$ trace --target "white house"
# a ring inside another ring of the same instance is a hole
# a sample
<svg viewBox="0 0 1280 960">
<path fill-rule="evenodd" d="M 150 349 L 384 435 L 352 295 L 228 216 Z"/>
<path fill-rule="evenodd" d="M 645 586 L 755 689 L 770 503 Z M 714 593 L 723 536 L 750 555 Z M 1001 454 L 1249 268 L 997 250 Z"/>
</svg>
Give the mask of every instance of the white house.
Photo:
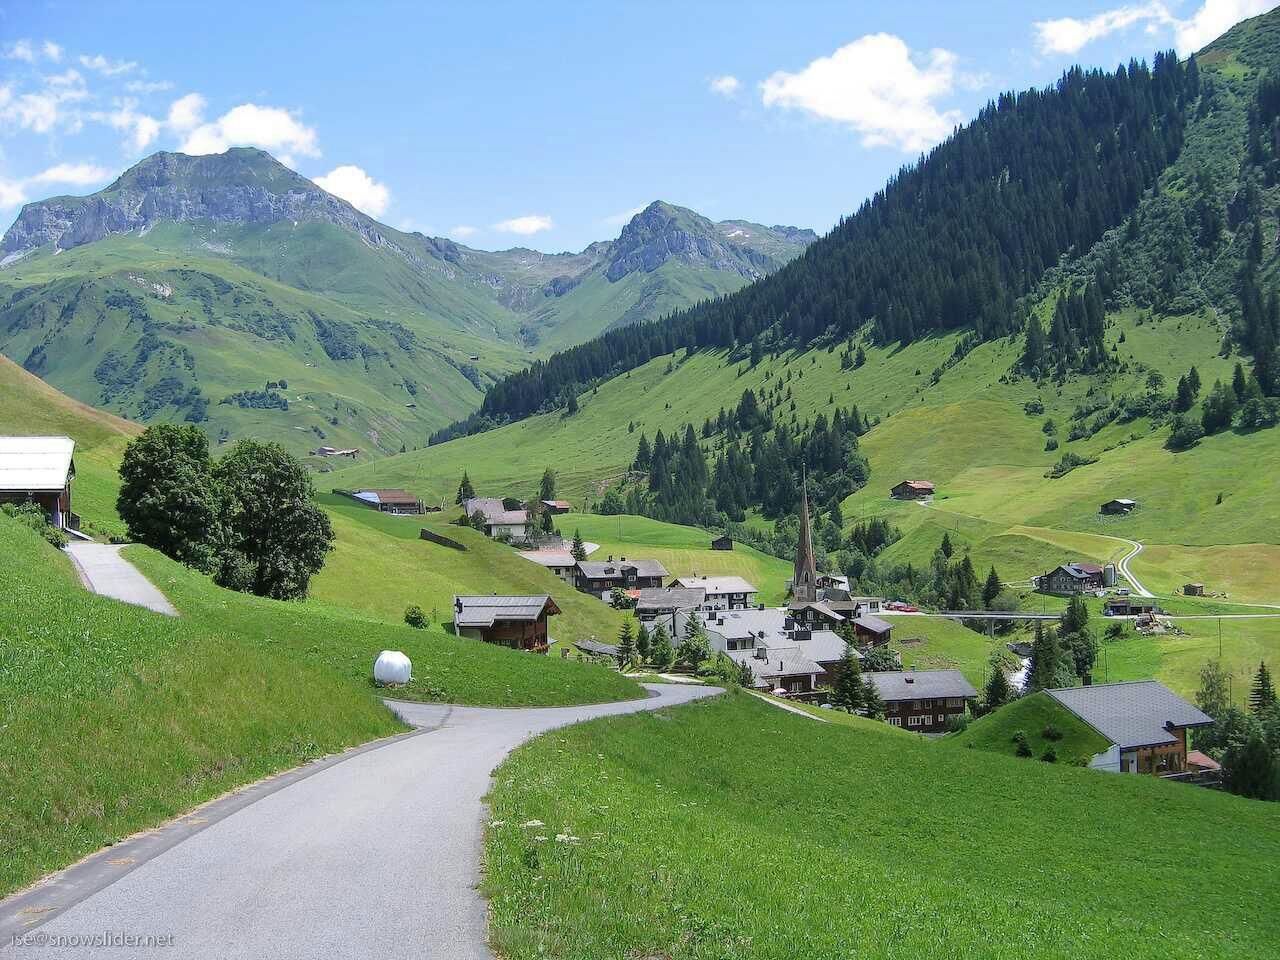
<svg viewBox="0 0 1280 960">
<path fill-rule="evenodd" d="M 735 576 L 696 576 L 676 577 L 670 586 L 685 589 L 701 589 L 704 593 L 703 607 L 707 609 L 724 610 L 749 609 L 755 605 L 757 592 L 757 588 L 741 577 Z"/>
</svg>

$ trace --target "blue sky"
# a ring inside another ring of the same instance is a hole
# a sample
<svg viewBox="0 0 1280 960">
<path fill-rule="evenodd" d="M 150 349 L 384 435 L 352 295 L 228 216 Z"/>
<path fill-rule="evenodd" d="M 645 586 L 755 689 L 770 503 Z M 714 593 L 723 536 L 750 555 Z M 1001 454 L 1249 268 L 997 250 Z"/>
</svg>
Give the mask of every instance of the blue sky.
<svg viewBox="0 0 1280 960">
<path fill-rule="evenodd" d="M 904 165 L 1003 90 L 1047 84 L 1074 62 L 1107 67 L 1167 47 L 1194 50 L 1239 20 L 1274 7 L 1280 0 L 1105 0 L 1101 2 L 850 2 L 442 3 L 89 3 L 20 1 L 0 7 L 0 217 L 6 227 L 23 203 L 59 193 L 92 193 L 140 158 L 160 149 L 208 153 L 241 143 L 262 147 L 386 223 L 491 249 L 520 245 L 556 252 L 614 236 L 631 213 L 655 198 L 683 204 L 716 219 L 738 218 L 828 229 Z"/>
</svg>

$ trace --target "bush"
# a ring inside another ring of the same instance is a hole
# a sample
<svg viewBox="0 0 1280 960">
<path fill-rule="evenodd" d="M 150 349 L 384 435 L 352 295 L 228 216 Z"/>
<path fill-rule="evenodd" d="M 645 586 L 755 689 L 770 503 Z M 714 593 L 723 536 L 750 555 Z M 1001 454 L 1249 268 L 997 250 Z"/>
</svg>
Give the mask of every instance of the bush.
<svg viewBox="0 0 1280 960">
<path fill-rule="evenodd" d="M 1053 451 L 1057 449 L 1059 445 L 1057 439 L 1053 437 L 1049 437 L 1046 441 L 1045 448 L 1044 446 L 1045 451 Z"/>
<path fill-rule="evenodd" d="M 417 605 L 411 605 L 406 608 L 404 615 L 404 621 L 407 625 L 416 629 L 425 629 L 428 625 L 428 620 L 423 610 Z"/>
<path fill-rule="evenodd" d="M 1062 739 L 1064 735 L 1061 729 L 1052 723 L 1050 723 L 1042 730 L 1042 735 L 1044 739 L 1052 741 L 1058 741 Z"/>
<path fill-rule="evenodd" d="M 1056 750 L 1052 745 L 1048 745 L 1042 754 L 1040 759 L 1045 762 L 1050 763 L 1055 763 L 1057 760 Z"/>
<path fill-rule="evenodd" d="M 1184 414 L 1176 414 L 1172 421 L 1171 432 L 1166 444 L 1167 448 L 1176 451 L 1188 449 L 1196 444 L 1204 435 L 1204 430 L 1200 422 L 1195 419 Z"/>
<path fill-rule="evenodd" d="M 1017 745 L 1016 750 L 1016 756 L 1028 758 L 1033 755 L 1028 739 L 1024 731 L 1018 730 L 1011 739 Z"/>
<path fill-rule="evenodd" d="M 59 549 L 65 548 L 69 540 L 63 531 L 51 525 L 48 517 L 38 505 L 29 501 L 19 505 L 11 504 L 0 505 L 0 512 L 13 519 L 37 533 L 53 546 Z"/>
</svg>

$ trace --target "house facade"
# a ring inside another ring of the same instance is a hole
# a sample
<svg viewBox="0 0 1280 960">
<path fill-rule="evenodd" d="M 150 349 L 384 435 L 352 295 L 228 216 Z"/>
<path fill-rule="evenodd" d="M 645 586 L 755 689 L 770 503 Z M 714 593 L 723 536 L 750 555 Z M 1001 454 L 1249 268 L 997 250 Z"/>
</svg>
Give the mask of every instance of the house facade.
<svg viewBox="0 0 1280 960">
<path fill-rule="evenodd" d="M 743 578 L 735 576 L 719 576 L 709 577 L 697 575 L 677 578 L 672 581 L 671 586 L 686 589 L 698 589 L 704 592 L 704 600 L 702 606 L 708 609 L 730 610 L 735 609 L 746 609 L 754 606 L 756 602 L 757 588 Z"/>
<path fill-rule="evenodd" d="M 922 733 L 941 733 L 946 731 L 949 719 L 964 714 L 967 703 L 977 697 L 977 691 L 958 670 L 867 672 L 863 677 L 873 683 L 885 705 L 885 719 L 889 724 Z"/>
<path fill-rule="evenodd" d="M 932 482 L 925 480 L 903 480 L 890 489 L 892 498 L 903 500 L 923 499 L 933 496 L 935 492 L 935 486 Z"/>
<path fill-rule="evenodd" d="M 1164 776 L 1184 774 L 1188 769 L 1188 731 L 1212 725 L 1213 719 L 1157 681 L 1147 680 L 1045 690 L 1047 694 L 1110 742 L 1110 749 L 1094 756 L 1090 764 L 1092 768 L 1123 773 L 1137 773 Z"/>
<path fill-rule="evenodd" d="M 672 586 L 664 588 L 645 588 L 640 590 L 635 609 L 636 618 L 643 624 L 652 629 L 659 625 L 663 625 L 671 636 L 675 638 L 677 629 L 676 619 L 678 615 L 686 615 L 702 607 L 705 595 L 701 588 L 684 588 Z"/>
<path fill-rule="evenodd" d="M 2 436 L 0 440 L 0 503 L 36 503 L 48 516 L 51 524 L 60 529 L 79 530 L 79 519 L 72 511 L 72 483 L 75 477 L 74 440 L 64 436 Z"/>
<path fill-rule="evenodd" d="M 656 560 L 628 560 L 624 557 L 615 561 L 611 556 L 604 561 L 581 561 L 576 564 L 574 584 L 579 591 L 606 598 L 615 587 L 625 590 L 638 590 L 661 587 L 663 579 L 668 575 L 664 566 Z"/>
<path fill-rule="evenodd" d="M 1104 585 L 1104 568 L 1096 563 L 1074 562 L 1062 565 L 1035 579 L 1035 586 L 1042 592 L 1065 595 L 1089 592 L 1102 589 Z"/>
<path fill-rule="evenodd" d="M 577 563 L 569 551 L 559 550 L 532 550 L 520 552 L 521 557 L 544 567 L 559 579 L 572 586 L 575 582 L 576 568 Z"/>
<path fill-rule="evenodd" d="M 548 617 L 561 613 L 554 600 L 548 595 L 454 595 L 454 635 L 520 650 L 545 654 L 549 645 Z"/>
<path fill-rule="evenodd" d="M 482 518 L 486 535 L 492 538 L 520 542 L 528 539 L 529 529 L 528 511 L 523 509 L 507 509 L 507 503 L 497 498 L 470 498 L 463 501 L 463 510 L 467 517 L 474 519 L 478 513 Z"/>
</svg>

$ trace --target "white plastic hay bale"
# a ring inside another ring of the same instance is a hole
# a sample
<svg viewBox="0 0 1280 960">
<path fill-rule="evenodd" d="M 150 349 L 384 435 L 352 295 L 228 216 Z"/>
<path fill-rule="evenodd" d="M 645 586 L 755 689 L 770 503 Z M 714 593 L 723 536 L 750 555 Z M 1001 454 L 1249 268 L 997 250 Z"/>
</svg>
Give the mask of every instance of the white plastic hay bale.
<svg viewBox="0 0 1280 960">
<path fill-rule="evenodd" d="M 373 672 L 375 683 L 384 686 L 403 686 L 411 681 L 411 660 L 400 651 L 384 650 L 379 655 L 374 663 Z"/>
</svg>

